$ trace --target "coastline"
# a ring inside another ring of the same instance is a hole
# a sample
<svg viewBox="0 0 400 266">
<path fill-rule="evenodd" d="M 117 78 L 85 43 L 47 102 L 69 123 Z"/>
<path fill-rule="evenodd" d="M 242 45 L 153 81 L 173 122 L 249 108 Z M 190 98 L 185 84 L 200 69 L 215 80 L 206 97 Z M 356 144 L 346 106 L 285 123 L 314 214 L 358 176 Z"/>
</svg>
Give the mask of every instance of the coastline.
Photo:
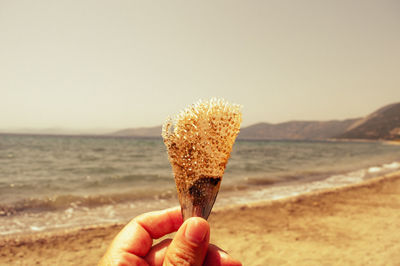
<svg viewBox="0 0 400 266">
<path fill-rule="evenodd" d="M 400 146 L 400 140 L 395 140 L 391 141 L 384 141 L 384 143 L 391 145 Z"/>
<path fill-rule="evenodd" d="M 397 243 L 400 236 L 398 228 L 400 201 L 400 171 L 389 174 L 370 179 L 358 184 L 312 192 L 284 199 L 218 208 L 213 211 L 209 220 L 211 227 L 211 241 L 224 249 L 234 257 L 242 261 L 244 265 L 365 265 L 400 265 L 400 247 Z M 49 232 L 14 235 L 0 237 L 0 264 L 25 265 L 37 264 L 42 265 L 58 264 L 69 265 L 92 265 L 97 263 L 115 234 L 123 227 L 122 223 L 104 226 L 93 226 Z"/>
<path fill-rule="evenodd" d="M 394 146 L 400 145 L 400 139 L 394 140 L 376 139 L 341 139 L 333 138 L 329 138 L 325 140 L 329 142 L 338 142 L 338 143 L 342 142 L 347 143 L 347 142 L 364 143 L 380 143 L 392 145 L 396 145 Z"/>
</svg>

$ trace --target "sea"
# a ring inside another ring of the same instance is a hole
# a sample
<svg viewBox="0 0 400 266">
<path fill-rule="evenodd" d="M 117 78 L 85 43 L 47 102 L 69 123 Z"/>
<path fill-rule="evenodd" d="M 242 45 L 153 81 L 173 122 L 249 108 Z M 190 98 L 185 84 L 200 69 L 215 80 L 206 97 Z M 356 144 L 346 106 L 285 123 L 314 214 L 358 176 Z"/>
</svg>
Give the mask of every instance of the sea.
<svg viewBox="0 0 400 266">
<path fill-rule="evenodd" d="M 6 235 L 47 231 L 76 227 L 126 222 L 140 213 L 177 206 L 178 202 L 173 175 L 162 139 L 141 139 L 117 137 L 85 136 L 4 135 L 0 135 L 0 235 Z M 214 208 L 220 208 L 229 205 L 279 199 L 322 189 L 357 183 L 367 179 L 400 170 L 400 147 L 379 142 L 288 141 L 250 141 L 238 140 L 235 144 L 225 172 Z"/>
</svg>

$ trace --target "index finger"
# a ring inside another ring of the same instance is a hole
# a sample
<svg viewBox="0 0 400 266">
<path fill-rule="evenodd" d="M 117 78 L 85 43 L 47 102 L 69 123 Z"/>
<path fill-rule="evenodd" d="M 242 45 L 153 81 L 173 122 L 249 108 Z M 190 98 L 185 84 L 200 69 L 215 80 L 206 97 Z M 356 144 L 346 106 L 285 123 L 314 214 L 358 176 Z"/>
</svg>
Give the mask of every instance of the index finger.
<svg viewBox="0 0 400 266">
<path fill-rule="evenodd" d="M 161 237 L 167 234 L 177 231 L 183 222 L 181 211 L 179 207 L 174 207 L 176 208 L 172 208 L 160 211 L 151 212 L 143 214 L 133 219 L 144 228 L 149 234 L 151 238 L 156 239 Z"/>
<path fill-rule="evenodd" d="M 183 222 L 181 212 L 179 207 L 159 211 L 151 212 L 140 215 L 129 222 L 114 239 L 113 243 L 118 249 L 140 256 L 145 256 L 151 248 L 153 239 L 159 238 L 167 234 L 177 231 Z"/>
</svg>

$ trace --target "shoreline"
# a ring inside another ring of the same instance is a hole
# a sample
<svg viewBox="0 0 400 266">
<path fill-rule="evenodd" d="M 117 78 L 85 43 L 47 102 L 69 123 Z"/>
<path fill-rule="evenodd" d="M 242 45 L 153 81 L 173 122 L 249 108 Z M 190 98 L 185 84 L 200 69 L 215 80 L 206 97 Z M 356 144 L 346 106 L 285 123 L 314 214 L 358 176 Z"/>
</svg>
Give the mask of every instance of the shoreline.
<svg viewBox="0 0 400 266">
<path fill-rule="evenodd" d="M 328 142 L 336 142 L 340 143 L 341 142 L 346 143 L 350 142 L 349 143 L 353 142 L 354 143 L 379 143 L 391 145 L 396 145 L 394 146 L 400 145 L 400 139 L 394 140 L 376 139 L 343 139 L 329 138 L 325 140 Z"/>
<path fill-rule="evenodd" d="M 400 140 L 395 140 L 391 141 L 384 141 L 383 143 L 391 145 L 400 146 Z"/>
<path fill-rule="evenodd" d="M 325 189 L 282 199 L 263 201 L 217 208 L 210 214 L 211 241 L 227 251 L 247 265 L 307 265 L 314 264 L 337 265 L 362 265 L 368 262 L 377 265 L 400 264 L 400 245 L 396 245 L 400 233 L 398 228 L 400 201 L 400 171 L 342 187 Z M 46 265 L 50 264 L 77 265 L 93 265 L 98 261 L 114 236 L 122 228 L 124 224 L 110 224 L 34 233 L 0 236 L 0 264 L 33 264 Z"/>
<path fill-rule="evenodd" d="M 222 187 L 219 193 L 218 199 L 213 209 L 215 210 L 224 208 L 231 205 L 236 206 L 246 205 L 258 202 L 267 202 L 282 199 L 286 199 L 316 191 L 319 191 L 357 184 L 369 179 L 398 171 L 400 170 L 400 162 L 395 161 L 390 163 L 374 165 L 355 170 L 338 172 L 315 172 L 314 176 L 309 174 L 309 178 L 284 180 L 271 178 L 259 181 L 255 178 L 248 185 L 237 186 L 233 184 Z M 7 222 L 8 215 L 4 218 L 3 230 L 0 230 L 0 238 L 17 236 L 22 235 L 35 235 L 56 232 L 69 232 L 75 230 L 84 229 L 95 227 L 105 227 L 116 224 L 121 225 L 127 222 L 133 217 L 145 212 L 155 210 L 176 206 L 177 202 L 176 197 L 173 192 L 170 196 L 165 198 L 160 194 L 161 201 L 157 200 L 159 199 L 158 193 L 151 201 L 151 207 L 147 207 L 141 208 L 138 206 L 132 209 L 129 201 L 115 202 L 112 205 L 108 204 L 95 206 L 96 212 L 92 211 L 88 213 L 83 212 L 85 205 L 81 208 L 74 210 L 74 215 L 71 219 L 79 219 L 82 217 L 93 222 L 72 223 L 70 218 L 69 221 L 71 223 L 66 225 L 56 218 L 63 215 L 69 210 L 61 209 L 45 212 L 46 218 L 50 218 L 54 221 L 53 226 L 43 226 L 37 225 L 36 220 L 38 216 L 22 216 L 17 213 L 14 217 L 12 214 Z M 99 221 L 92 219 L 96 217 L 102 218 L 105 210 L 112 208 L 114 212 L 118 212 L 119 217 L 123 217 L 123 219 L 113 219 L 109 221 Z M 25 230 L 10 230 L 6 223 L 13 225 L 13 223 L 18 225 L 23 223 L 27 226 Z M 0 207 L 0 219 L 7 209 L 2 208 L 4 205 Z M 12 221 L 16 217 L 16 222 Z"/>
</svg>

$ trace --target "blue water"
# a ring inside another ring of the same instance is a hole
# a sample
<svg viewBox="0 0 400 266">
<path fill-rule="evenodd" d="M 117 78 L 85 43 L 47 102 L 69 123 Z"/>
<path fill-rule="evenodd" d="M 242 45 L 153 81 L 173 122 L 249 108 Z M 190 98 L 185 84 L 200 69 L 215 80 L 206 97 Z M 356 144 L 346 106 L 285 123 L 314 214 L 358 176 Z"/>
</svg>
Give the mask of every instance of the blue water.
<svg viewBox="0 0 400 266">
<path fill-rule="evenodd" d="M 31 231 L 38 231 L 75 226 L 126 221 L 141 212 L 177 205 L 174 181 L 164 145 L 161 139 L 143 139 L 76 136 L 38 136 L 0 135 L 0 234 L 7 234 Z M 400 169 L 400 146 L 393 146 L 380 143 L 309 142 L 295 141 L 237 141 L 235 145 L 224 176 L 216 206 L 284 197 L 316 189 L 358 182 L 370 177 Z"/>
</svg>

